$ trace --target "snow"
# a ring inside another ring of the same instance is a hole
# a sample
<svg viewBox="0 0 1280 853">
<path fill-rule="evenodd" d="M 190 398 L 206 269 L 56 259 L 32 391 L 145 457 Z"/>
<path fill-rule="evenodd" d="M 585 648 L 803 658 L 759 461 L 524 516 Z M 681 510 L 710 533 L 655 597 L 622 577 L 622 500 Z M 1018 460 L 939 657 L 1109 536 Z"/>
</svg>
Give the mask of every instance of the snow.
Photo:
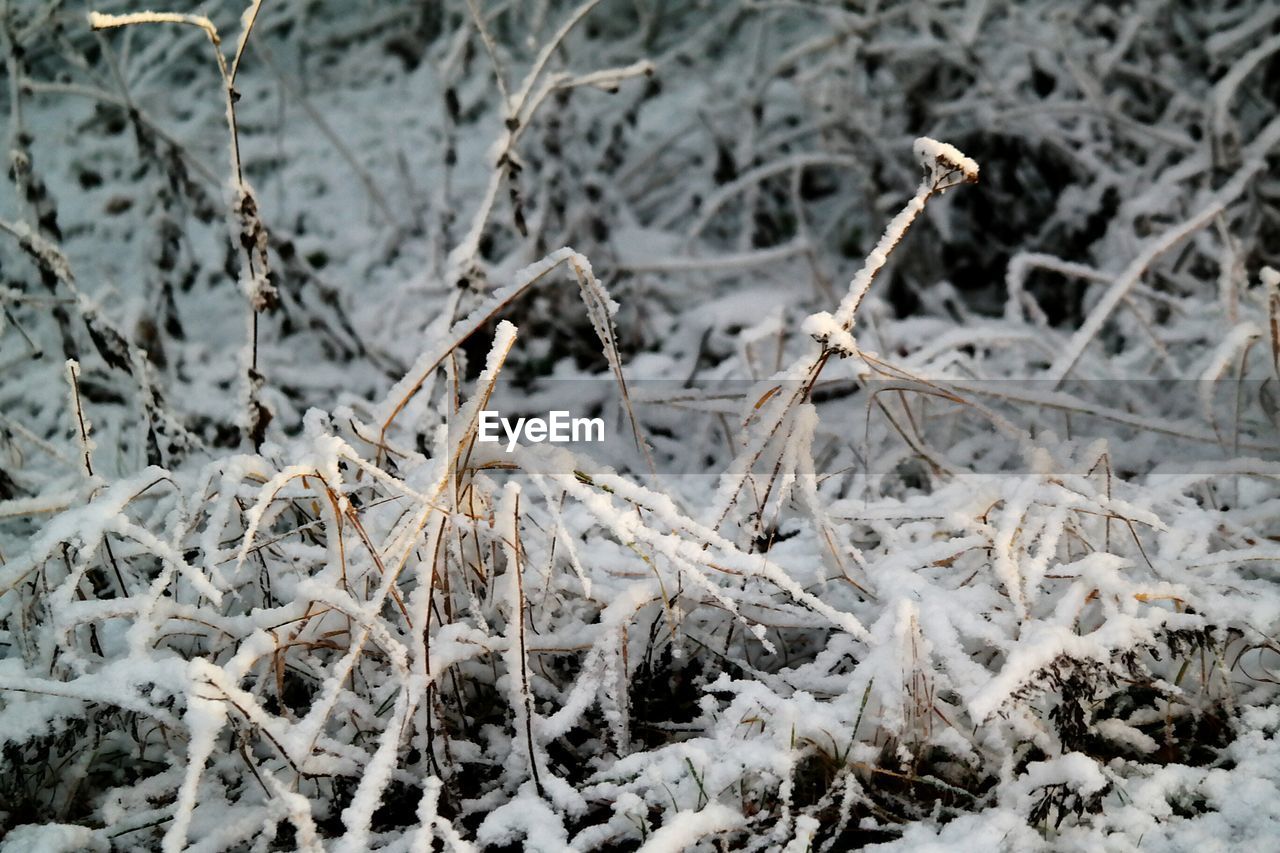
<svg viewBox="0 0 1280 853">
<path fill-rule="evenodd" d="M 227 719 L 223 702 L 195 694 L 201 683 L 193 678 L 191 694 L 188 698 L 184 723 L 188 733 L 188 745 L 185 771 L 182 784 L 178 791 L 174 819 L 167 829 L 163 841 L 163 850 L 168 853 L 185 849 L 201 781 L 206 763 L 213 753 L 216 740 Z M 201 672 L 202 666 L 192 665 L 193 674 Z"/>
<path fill-rule="evenodd" d="M 40 851 L 44 853 L 97 853 L 111 849 L 109 843 L 98 837 L 88 828 L 71 824 L 20 825 L 8 832 L 0 845 L 2 853 L 21 853 L 25 851 Z"/>
<path fill-rule="evenodd" d="M 915 140 L 913 151 L 922 168 L 929 172 L 932 181 L 936 184 L 942 182 L 948 175 L 959 171 L 961 180 L 975 183 L 978 179 L 979 166 L 975 161 L 961 153 L 955 146 L 926 137 L 921 137 Z"/>
<path fill-rule="evenodd" d="M 643 853 L 671 853 L 692 848 L 696 843 L 705 837 L 738 828 L 744 821 L 741 815 L 728 807 L 716 802 L 699 811 L 682 811 L 669 818 L 639 849 Z"/>
<path fill-rule="evenodd" d="M 828 312 L 823 311 L 813 314 L 806 318 L 802 325 L 802 330 L 820 343 L 833 349 L 842 356 L 848 356 L 856 354 L 859 350 L 855 338 Z"/>
<path fill-rule="evenodd" d="M 523 849 L 540 853 L 567 853 L 573 849 L 567 844 L 568 836 L 561 819 L 543 800 L 532 793 L 532 782 L 521 789 L 520 795 L 487 814 L 476 833 L 477 839 L 482 844 L 506 844 L 521 840 Z"/>
<path fill-rule="evenodd" d="M 9 170 L 0 201 L 0 850 L 709 850 L 1265 850 L 1279 833 L 1280 513 L 1280 276 L 1269 250 L 1280 131 L 1264 72 L 1277 53 L 1276 13 L 1246 4 L 1187 10 L 1174 40 L 1158 6 L 1088 3 L 1070 17 L 1042 1 L 851 9 L 832 4 L 366 3 L 205 3 L 198 15 L 38 1 L 8 4 L 0 30 Z M 524 419 L 562 410 L 606 423 L 606 442 L 498 448 L 475 437 L 482 410 Z"/>
</svg>

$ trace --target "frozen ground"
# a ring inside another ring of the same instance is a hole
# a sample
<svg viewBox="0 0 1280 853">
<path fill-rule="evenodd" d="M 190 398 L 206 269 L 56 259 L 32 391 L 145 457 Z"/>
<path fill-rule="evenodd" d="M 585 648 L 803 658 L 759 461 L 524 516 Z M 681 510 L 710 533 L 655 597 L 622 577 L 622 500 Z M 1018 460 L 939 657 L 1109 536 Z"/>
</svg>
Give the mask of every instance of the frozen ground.
<svg viewBox="0 0 1280 853">
<path fill-rule="evenodd" d="M 9 179 L 0 192 L 0 843 L 7 850 L 1208 850 L 1267 849 L 1280 834 L 1280 709 L 1275 705 L 1280 631 L 1280 207 L 1280 11 L 1265 3 L 854 3 L 640 0 L 406 3 L 352 0 L 174 3 L 155 21 L 126 0 L 0 0 Z M 501 446 L 474 441 L 482 408 L 525 416 L 561 409 L 606 420 L 604 444 Z"/>
</svg>

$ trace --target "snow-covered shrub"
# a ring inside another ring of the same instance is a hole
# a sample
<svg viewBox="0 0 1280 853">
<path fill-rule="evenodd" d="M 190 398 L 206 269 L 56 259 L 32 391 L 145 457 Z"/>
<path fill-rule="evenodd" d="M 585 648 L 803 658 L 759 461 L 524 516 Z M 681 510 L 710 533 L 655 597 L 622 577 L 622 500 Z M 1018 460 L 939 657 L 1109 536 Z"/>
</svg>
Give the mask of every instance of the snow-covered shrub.
<svg viewBox="0 0 1280 853">
<path fill-rule="evenodd" d="M 1277 13 L 1247 4 L 892 4 L 861 11 L 831 4 L 603 2 L 385 4 L 280 0 L 142 14 L 122 0 L 84 9 L 52 1 L 1 5 L 11 181 L 0 194 L 0 359 L 0 827 L 7 850 L 849 849 L 881 842 L 904 849 L 1173 848 L 1203 840 L 1255 848 L 1280 830 L 1276 684 L 1280 543 L 1280 274 L 1276 273 Z M 616 442 L 603 449 L 477 442 L 478 415 L 495 400 L 533 411 L 565 406 L 605 418 Z"/>
</svg>

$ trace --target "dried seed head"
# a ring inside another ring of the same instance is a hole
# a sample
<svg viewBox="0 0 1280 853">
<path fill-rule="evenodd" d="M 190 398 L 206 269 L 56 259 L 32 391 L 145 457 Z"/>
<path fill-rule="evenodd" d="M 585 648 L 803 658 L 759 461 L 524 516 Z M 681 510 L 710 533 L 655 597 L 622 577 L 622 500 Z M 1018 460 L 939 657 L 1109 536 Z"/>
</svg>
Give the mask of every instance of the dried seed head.
<svg viewBox="0 0 1280 853">
<path fill-rule="evenodd" d="M 975 183 L 978 179 L 979 166 L 975 161 L 967 157 L 952 145 L 926 137 L 921 137 L 914 142 L 914 151 L 918 160 L 923 168 L 931 173 L 934 183 Z M 957 173 L 961 176 L 959 181 L 947 180 Z"/>
</svg>

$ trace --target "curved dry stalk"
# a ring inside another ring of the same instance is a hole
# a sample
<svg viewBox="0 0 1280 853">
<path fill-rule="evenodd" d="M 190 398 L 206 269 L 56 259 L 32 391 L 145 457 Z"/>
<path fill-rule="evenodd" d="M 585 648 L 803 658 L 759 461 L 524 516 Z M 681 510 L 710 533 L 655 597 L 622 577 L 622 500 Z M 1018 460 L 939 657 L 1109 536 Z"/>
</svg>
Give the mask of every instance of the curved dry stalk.
<svg viewBox="0 0 1280 853">
<path fill-rule="evenodd" d="M 261 218 L 256 197 L 244 179 L 236 109 L 240 96 L 234 85 L 249 37 L 256 23 L 263 0 L 252 0 L 242 17 L 236 49 L 230 67 L 221 48 L 221 41 L 216 25 L 206 16 L 178 13 L 146 12 L 118 15 L 90 12 L 89 20 L 92 29 L 100 30 L 145 24 L 178 24 L 198 27 L 205 33 L 213 48 L 224 94 L 231 166 L 236 192 L 233 209 L 240 230 L 232 235 L 232 241 L 243 249 L 247 275 L 242 283 L 249 306 L 249 350 L 245 373 L 245 412 L 244 431 L 256 450 L 260 448 L 273 415 L 260 398 L 265 379 L 259 368 L 259 313 L 276 308 L 279 298 L 277 290 L 270 278 L 267 251 L 269 236 Z"/>
<path fill-rule="evenodd" d="M 877 275 L 932 197 L 960 184 L 977 182 L 979 166 L 952 146 L 923 137 L 915 142 L 915 155 L 926 172 L 915 194 L 886 227 L 881 237 L 851 281 L 847 292 L 834 313 L 820 312 L 806 319 L 802 328 L 819 343 L 818 351 L 780 374 L 778 378 L 796 382 L 795 390 L 788 396 L 764 402 L 774 394 L 761 395 L 753 410 L 748 412 L 741 437 L 743 446 L 718 488 L 714 527 L 719 530 L 733 510 L 745 485 L 753 479 L 752 471 L 774 439 L 783 434 L 783 441 L 790 441 L 791 431 L 783 432 L 797 406 L 807 399 L 831 356 L 845 357 L 862 354 L 852 333 L 858 310 Z M 776 479 L 777 467 L 769 479 L 759 505 L 767 503 Z M 752 422 L 758 418 L 753 437 Z"/>
</svg>

